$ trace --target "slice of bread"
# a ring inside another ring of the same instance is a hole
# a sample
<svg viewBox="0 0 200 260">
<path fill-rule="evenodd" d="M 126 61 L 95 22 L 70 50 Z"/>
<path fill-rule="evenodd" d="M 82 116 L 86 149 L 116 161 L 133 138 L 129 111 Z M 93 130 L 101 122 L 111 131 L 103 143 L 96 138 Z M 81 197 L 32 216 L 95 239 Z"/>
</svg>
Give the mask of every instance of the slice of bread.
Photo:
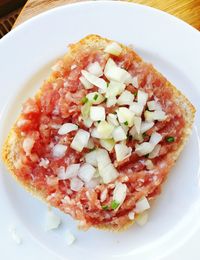
<svg viewBox="0 0 200 260">
<path fill-rule="evenodd" d="M 26 190 L 30 192 L 35 196 L 43 200 L 48 203 L 50 202 L 46 198 L 46 191 L 41 189 L 36 189 L 30 182 L 25 179 L 18 176 L 17 171 L 17 165 L 20 152 L 22 148 L 20 139 L 22 138 L 16 130 L 16 123 L 11 130 L 4 144 L 2 152 L 2 157 L 5 164 L 12 175 Z M 176 150 L 171 152 L 166 155 L 172 162 L 169 168 L 171 168 L 178 158 L 186 142 L 191 131 L 195 113 L 195 109 L 188 99 L 167 80 L 164 86 L 163 91 L 164 93 L 166 89 L 171 89 L 173 92 L 173 102 L 180 107 L 185 123 L 184 129 L 183 129 L 181 141 L 178 146 Z M 69 50 L 63 59 L 65 66 L 65 68 L 70 67 L 77 56 L 80 52 L 90 50 L 103 50 L 111 41 L 107 39 L 101 37 L 97 35 L 89 35 L 78 42 L 69 46 Z M 127 219 L 127 222 L 122 225 L 116 225 L 111 223 L 105 223 L 94 225 L 97 228 L 103 229 L 114 230 L 119 231 L 129 227 L 133 222 L 133 221 Z M 120 44 L 123 53 L 131 53 L 134 60 L 138 62 L 142 62 L 142 59 L 130 48 Z M 53 82 L 57 77 L 56 73 L 52 73 L 49 78 L 48 82 Z M 40 99 L 40 96 L 43 90 L 42 86 L 35 97 L 36 99 Z M 156 74 L 163 76 L 153 69 Z M 20 115 L 19 118 L 17 121 L 20 119 Z"/>
</svg>

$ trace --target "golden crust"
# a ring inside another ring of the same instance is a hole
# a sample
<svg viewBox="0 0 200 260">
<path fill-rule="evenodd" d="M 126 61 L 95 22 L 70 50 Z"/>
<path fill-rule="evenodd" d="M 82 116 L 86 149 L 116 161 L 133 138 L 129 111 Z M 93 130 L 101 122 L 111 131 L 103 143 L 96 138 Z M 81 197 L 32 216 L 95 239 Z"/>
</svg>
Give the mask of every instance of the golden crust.
<svg viewBox="0 0 200 260">
<path fill-rule="evenodd" d="M 186 97 L 169 82 L 167 80 L 166 88 L 170 88 L 174 94 L 173 98 L 176 104 L 180 106 L 185 113 L 183 114 L 186 124 L 184 130 L 183 138 L 181 143 L 176 151 L 168 154 L 173 162 L 172 167 L 178 158 L 186 142 L 191 131 L 195 113 L 195 108 Z M 42 200 L 48 204 L 48 202 L 45 198 L 45 192 L 36 190 L 35 188 L 28 183 L 17 177 L 16 173 L 16 169 L 14 165 L 13 150 L 14 148 L 20 140 L 20 137 L 15 134 L 14 128 L 12 128 L 4 144 L 2 152 L 2 157 L 4 162 L 11 174 L 15 179 L 19 183 L 29 192 L 36 197 Z M 69 46 L 69 51 L 64 57 L 65 65 L 70 63 L 74 58 L 78 54 L 79 50 L 87 48 L 104 49 L 106 45 L 111 41 L 101 37 L 97 35 L 89 35 L 78 42 Z M 135 222 L 127 219 L 127 223 L 121 227 L 108 224 L 96 225 L 93 227 L 100 229 L 114 231 L 121 231 L 125 230 L 131 226 Z M 133 52 L 134 57 L 137 61 L 141 61 L 141 58 L 131 49 L 121 44 L 120 44 L 124 52 Z M 40 93 L 40 89 L 36 95 L 39 97 Z M 53 79 L 50 75 L 49 82 Z M 156 73 L 160 74 L 160 73 L 153 69 Z"/>
</svg>

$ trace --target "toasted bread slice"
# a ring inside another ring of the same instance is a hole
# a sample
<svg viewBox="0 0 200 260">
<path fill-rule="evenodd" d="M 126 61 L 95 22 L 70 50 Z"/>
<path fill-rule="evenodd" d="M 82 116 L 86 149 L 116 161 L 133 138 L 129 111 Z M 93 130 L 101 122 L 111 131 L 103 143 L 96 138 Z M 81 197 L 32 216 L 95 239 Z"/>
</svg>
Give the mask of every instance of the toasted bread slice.
<svg viewBox="0 0 200 260">
<path fill-rule="evenodd" d="M 35 185 L 34 182 L 30 181 L 30 176 L 26 178 L 26 173 L 20 174 L 20 167 L 26 165 L 26 153 L 24 156 L 24 163 L 20 157 L 23 149 L 22 143 L 25 137 L 18 129 L 19 121 L 25 118 L 21 114 L 10 132 L 4 144 L 2 152 L 3 161 L 12 175 L 25 189 L 44 201 L 49 204 L 59 208 L 67 213 L 63 207 L 57 202 L 49 200 L 49 195 L 43 185 L 41 187 Z M 163 93 L 168 91 L 173 94 L 171 97 L 171 101 L 179 108 L 182 114 L 182 118 L 184 121 L 184 125 L 181 133 L 181 137 L 176 148 L 169 151 L 165 156 L 165 160 L 170 161 L 168 168 L 161 181 L 158 186 L 160 186 L 166 178 L 171 168 L 178 158 L 186 142 L 191 131 L 195 113 L 195 109 L 188 99 L 168 81 L 165 80 L 162 86 Z M 69 50 L 62 60 L 65 70 L 69 72 L 75 61 L 77 67 L 83 62 L 80 58 L 80 53 L 86 53 L 98 50 L 104 50 L 112 41 L 101 37 L 97 35 L 89 35 L 78 42 L 69 46 Z M 115 224 L 114 220 L 100 223 L 96 222 L 89 225 L 98 228 L 116 231 L 123 230 L 129 227 L 134 221 L 127 218 L 121 223 Z M 135 63 L 143 63 L 142 59 L 130 48 L 120 44 L 122 50 L 121 54 L 124 58 L 126 54 L 130 54 Z M 48 80 L 48 83 L 54 83 L 60 77 L 59 70 L 51 74 Z M 40 100 L 41 97 L 46 90 L 43 85 L 36 95 L 34 100 Z M 152 67 L 151 68 L 151 73 L 162 79 L 166 79 Z M 80 219 L 71 212 L 70 214 L 76 219 Z M 32 160 L 37 160 L 37 158 L 32 158 Z M 114 59 L 115 57 L 111 55 Z M 107 57 L 108 60 L 109 55 Z"/>
</svg>

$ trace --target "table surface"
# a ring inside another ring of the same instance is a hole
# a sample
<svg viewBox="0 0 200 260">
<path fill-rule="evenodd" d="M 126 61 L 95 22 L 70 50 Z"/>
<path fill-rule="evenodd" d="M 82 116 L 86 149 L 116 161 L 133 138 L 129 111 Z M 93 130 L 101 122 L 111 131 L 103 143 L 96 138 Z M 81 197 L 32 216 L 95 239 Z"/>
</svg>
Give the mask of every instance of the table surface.
<svg viewBox="0 0 200 260">
<path fill-rule="evenodd" d="M 153 7 L 162 10 L 171 14 L 183 20 L 191 25 L 197 29 L 200 30 L 200 0 L 129 0 L 129 2 L 138 3 Z M 28 0 L 26 4 L 22 10 L 19 16 L 14 25 L 14 27 L 25 21 L 30 18 L 40 13 L 50 9 L 54 7 L 64 5 L 64 4 L 78 2 L 84 0 Z"/>
</svg>

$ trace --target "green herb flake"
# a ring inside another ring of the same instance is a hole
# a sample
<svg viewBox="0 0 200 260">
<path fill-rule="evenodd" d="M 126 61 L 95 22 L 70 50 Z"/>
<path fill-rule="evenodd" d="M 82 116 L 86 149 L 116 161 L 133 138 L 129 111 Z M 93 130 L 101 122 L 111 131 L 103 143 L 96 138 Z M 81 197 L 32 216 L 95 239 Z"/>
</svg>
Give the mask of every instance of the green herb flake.
<svg viewBox="0 0 200 260">
<path fill-rule="evenodd" d="M 144 138 L 148 136 L 146 133 L 144 133 L 142 134 L 143 138 Z"/>
<path fill-rule="evenodd" d="M 175 141 L 174 137 L 170 136 L 166 138 L 166 141 L 169 143 L 171 143 Z"/>
<path fill-rule="evenodd" d="M 93 98 L 95 101 L 97 100 L 98 96 L 98 94 L 95 94 Z"/>
<path fill-rule="evenodd" d="M 109 209 L 108 205 L 103 205 L 102 208 L 104 210 L 108 210 Z"/>
<path fill-rule="evenodd" d="M 136 98 L 137 96 L 137 92 L 135 92 L 133 93 Z"/>
<path fill-rule="evenodd" d="M 125 120 L 124 125 L 128 126 L 128 121 L 126 121 Z"/>
<path fill-rule="evenodd" d="M 119 208 L 117 207 L 121 204 L 116 201 L 114 199 L 111 203 L 111 209 L 114 209 Z"/>
<path fill-rule="evenodd" d="M 88 98 L 87 97 L 83 97 L 81 100 L 81 103 L 84 104 L 88 102 Z"/>
</svg>

